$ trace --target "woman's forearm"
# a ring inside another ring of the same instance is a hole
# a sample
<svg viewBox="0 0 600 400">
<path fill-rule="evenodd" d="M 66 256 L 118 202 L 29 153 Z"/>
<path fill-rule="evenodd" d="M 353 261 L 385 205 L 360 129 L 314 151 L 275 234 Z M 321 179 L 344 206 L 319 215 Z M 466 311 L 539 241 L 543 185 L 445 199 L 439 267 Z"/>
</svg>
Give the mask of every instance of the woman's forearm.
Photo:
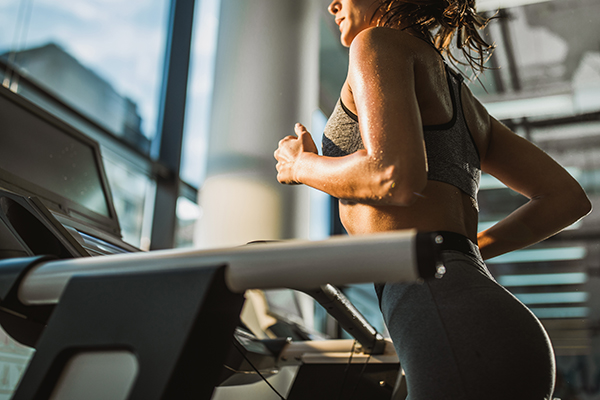
<svg viewBox="0 0 600 400">
<path fill-rule="evenodd" d="M 277 160 L 278 182 L 286 184 L 304 184 L 325 192 L 337 198 L 366 204 L 408 206 L 412 204 L 424 189 L 427 183 L 426 160 L 424 150 L 414 151 L 407 154 L 386 153 L 378 150 L 384 146 L 380 144 L 370 151 L 363 149 L 342 157 L 319 156 L 311 136 L 304 126 L 298 123 L 295 127 L 296 137 L 288 136 L 281 140 L 274 156 Z M 395 138 L 389 143 L 400 147 Z"/>
<path fill-rule="evenodd" d="M 425 167 L 422 174 L 416 174 L 405 176 L 398 171 L 404 166 L 398 165 L 382 165 L 381 160 L 369 155 L 366 150 L 360 150 L 352 154 L 344 157 L 325 157 L 312 153 L 305 153 L 298 159 L 296 167 L 297 171 L 296 176 L 299 182 L 325 192 L 337 198 L 366 204 L 407 206 L 412 204 L 425 187 L 427 182 Z"/>
<path fill-rule="evenodd" d="M 490 228 L 478 234 L 478 242 L 483 258 L 488 259 L 515 250 L 523 248 L 541 241 L 551 236 L 572 224 L 589 213 L 591 209 L 591 204 L 583 191 L 580 187 L 573 190 L 531 199 L 530 201 Z"/>
</svg>

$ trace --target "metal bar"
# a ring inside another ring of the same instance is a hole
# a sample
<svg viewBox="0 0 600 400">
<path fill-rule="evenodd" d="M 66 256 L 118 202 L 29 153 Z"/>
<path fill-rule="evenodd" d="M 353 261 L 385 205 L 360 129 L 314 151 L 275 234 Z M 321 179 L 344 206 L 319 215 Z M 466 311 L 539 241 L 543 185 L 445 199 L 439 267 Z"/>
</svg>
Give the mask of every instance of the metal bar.
<svg viewBox="0 0 600 400">
<path fill-rule="evenodd" d="M 280 354 L 276 364 L 280 367 L 288 365 L 311 364 L 348 364 L 354 341 L 350 339 L 340 339 L 336 340 L 323 340 L 295 341 L 288 343 Z M 366 362 L 370 364 L 393 363 L 399 362 L 394 346 L 390 339 L 384 339 L 384 351 L 378 355 L 369 355 L 369 353 L 357 353 L 356 350 L 352 356 L 352 363 L 358 363 L 362 364 Z"/>
<path fill-rule="evenodd" d="M 564 117 L 544 119 L 543 120 L 527 121 L 527 124 L 532 128 L 548 127 L 560 125 L 567 125 L 579 123 L 588 122 L 600 121 L 600 112 L 589 112 L 591 113 L 580 114 Z M 518 122 L 514 123 L 515 126 L 519 126 L 524 124 L 524 121 L 520 123 Z"/>
<path fill-rule="evenodd" d="M 499 18 L 502 37 L 508 62 L 508 65 L 512 83 L 513 90 L 517 92 L 522 90 L 522 86 L 515 57 L 515 52 L 510 33 L 509 23 L 511 16 L 507 10 L 502 8 L 499 12 Z"/>
<path fill-rule="evenodd" d="M 328 313 L 338 321 L 339 325 L 362 345 L 364 353 L 369 354 L 382 354 L 384 350 L 385 344 L 383 336 L 372 326 L 360 312 L 347 298 L 340 290 L 331 284 L 321 286 L 319 289 L 304 291 L 308 294 L 324 307 Z"/>
<path fill-rule="evenodd" d="M 500 70 L 500 66 L 496 57 L 493 53 L 489 60 L 490 65 L 491 63 L 491 72 L 492 76 L 496 89 L 496 93 L 504 93 L 506 90 L 502 77 Z M 488 43 L 494 43 L 493 36 L 489 24 L 487 24 L 483 31 Z M 486 12 L 483 14 L 485 18 L 494 18 L 494 13 Z M 497 51 L 497 49 L 493 51 Z"/>
<path fill-rule="evenodd" d="M 154 145 L 159 144 L 158 155 L 159 162 L 168 168 L 168 173 L 157 176 L 157 187 L 151 238 L 151 250 L 173 248 L 176 219 L 176 204 L 179 193 L 179 177 L 183 138 L 185 107 L 186 103 L 194 10 L 195 0 L 172 0 L 167 40 L 163 83 L 157 133 Z"/>
<path fill-rule="evenodd" d="M 434 276 L 438 263 L 426 265 L 417 259 L 422 252 L 434 253 L 436 244 L 432 241 L 429 249 L 414 230 L 408 230 L 359 236 L 340 236 L 321 241 L 293 241 L 268 243 L 213 250 L 166 250 L 47 262 L 34 267 L 23 279 L 18 294 L 20 301 L 27 305 L 56 304 L 72 276 L 92 276 L 130 274 L 211 266 L 227 264 L 226 283 L 231 291 L 239 293 L 252 288 L 262 289 L 286 287 L 303 290 L 317 288 L 327 283 L 338 285 L 369 282 L 406 282 L 419 280 L 423 275 Z"/>
</svg>

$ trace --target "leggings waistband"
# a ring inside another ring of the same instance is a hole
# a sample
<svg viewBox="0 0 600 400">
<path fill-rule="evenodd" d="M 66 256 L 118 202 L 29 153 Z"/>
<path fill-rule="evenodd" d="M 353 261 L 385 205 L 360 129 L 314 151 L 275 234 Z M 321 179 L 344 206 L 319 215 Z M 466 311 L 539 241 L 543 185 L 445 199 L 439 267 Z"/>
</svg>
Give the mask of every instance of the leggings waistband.
<svg viewBox="0 0 600 400">
<path fill-rule="evenodd" d="M 452 251 L 456 251 L 472 256 L 480 258 L 480 254 L 478 246 L 465 236 L 454 232 L 446 231 L 437 231 L 433 233 L 442 237 L 442 241 L 439 245 L 442 251 L 450 250 Z"/>
<path fill-rule="evenodd" d="M 469 256 L 472 256 L 477 258 L 481 258 L 478 246 L 465 236 L 454 232 L 446 231 L 436 231 L 431 233 L 436 239 L 441 236 L 441 244 L 438 240 L 438 244 L 441 251 L 457 251 Z M 381 309 L 381 301 L 385 283 L 374 283 L 375 290 L 379 301 L 379 306 Z"/>
</svg>

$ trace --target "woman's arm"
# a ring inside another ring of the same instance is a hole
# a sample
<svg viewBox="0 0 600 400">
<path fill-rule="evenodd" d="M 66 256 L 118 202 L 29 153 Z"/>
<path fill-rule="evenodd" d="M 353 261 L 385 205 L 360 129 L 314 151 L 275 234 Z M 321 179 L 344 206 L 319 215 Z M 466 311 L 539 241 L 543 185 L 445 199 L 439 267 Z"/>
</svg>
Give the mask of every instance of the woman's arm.
<svg viewBox="0 0 600 400">
<path fill-rule="evenodd" d="M 365 149 L 344 157 L 323 157 L 317 155 L 312 140 L 304 127 L 298 125 L 295 130 L 297 137 L 289 136 L 282 140 L 275 154 L 278 163 L 279 181 L 287 184 L 302 183 L 326 192 L 338 198 L 364 203 L 397 205 L 404 206 L 412 204 L 427 184 L 426 158 L 419 110 L 416 98 L 412 54 L 404 49 L 401 37 L 392 30 L 384 28 L 374 28 L 363 31 L 353 40 L 350 50 L 350 59 L 348 81 L 359 118 L 359 125 Z"/>
<path fill-rule="evenodd" d="M 483 258 L 488 259 L 510 251 L 525 247 L 545 239 L 580 219 L 591 211 L 591 204 L 584 191 L 575 179 L 563 168 L 539 148 L 515 134 L 504 125 L 492 118 L 489 144 L 484 158 L 481 162 L 482 170 L 496 177 L 510 188 L 526 196 L 530 200 L 504 219 L 488 229 L 478 234 L 478 242 Z"/>
</svg>

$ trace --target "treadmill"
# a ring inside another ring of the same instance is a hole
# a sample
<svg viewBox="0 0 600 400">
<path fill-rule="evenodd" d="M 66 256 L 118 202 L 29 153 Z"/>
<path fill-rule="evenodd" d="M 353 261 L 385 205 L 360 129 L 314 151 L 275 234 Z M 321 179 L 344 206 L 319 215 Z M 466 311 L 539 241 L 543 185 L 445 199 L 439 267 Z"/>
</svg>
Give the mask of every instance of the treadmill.
<svg viewBox="0 0 600 400">
<path fill-rule="evenodd" d="M 319 242 L 287 241 L 202 251 L 193 249 L 144 252 L 123 242 L 98 144 L 69 125 L 5 88 L 0 86 L 0 290 L 0 325 L 14 340 L 37 350 L 15 393 L 14 399 L 169 399 L 190 398 L 223 400 L 234 399 L 297 399 L 364 398 L 375 399 L 404 398 L 399 362 L 390 341 L 382 337 L 334 285 L 378 281 L 410 281 L 442 278 L 444 270 L 439 258 L 439 237 L 410 231 L 360 237 L 338 237 Z M 318 301 L 354 339 L 338 340 L 258 339 L 238 320 L 246 289 L 292 288 L 306 292 Z"/>
<path fill-rule="evenodd" d="M 103 255 L 139 251 L 134 247 L 123 241 L 108 182 L 100 154 L 99 145 L 77 130 L 20 96 L 0 86 L 0 120 L 2 124 L 0 139 L 0 188 L 5 194 L 2 206 L 2 217 L 0 221 L 0 237 L 4 239 L 0 247 L 0 257 L 21 254 L 35 254 L 41 237 L 54 236 L 71 256 L 75 257 Z M 26 243 L 19 243 L 4 237 L 10 237 L 8 224 L 18 231 L 26 231 L 29 224 L 37 224 L 36 234 L 25 234 L 22 238 Z"/>
</svg>

